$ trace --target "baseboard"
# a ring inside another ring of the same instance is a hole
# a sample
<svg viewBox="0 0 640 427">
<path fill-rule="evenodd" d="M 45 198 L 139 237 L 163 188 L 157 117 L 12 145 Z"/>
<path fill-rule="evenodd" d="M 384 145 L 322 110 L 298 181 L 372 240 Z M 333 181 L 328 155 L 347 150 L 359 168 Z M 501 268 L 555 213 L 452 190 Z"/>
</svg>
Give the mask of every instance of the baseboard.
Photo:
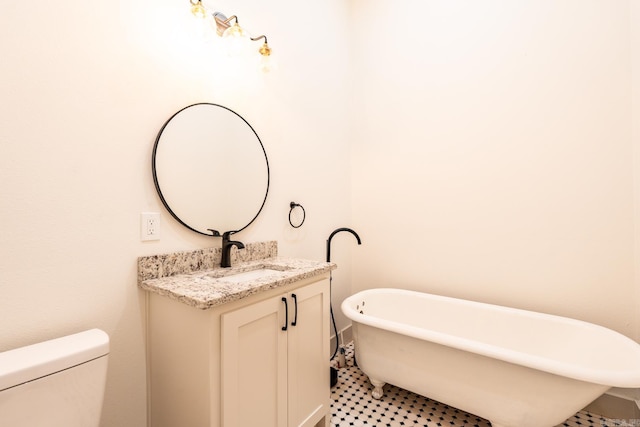
<svg viewBox="0 0 640 427">
<path fill-rule="evenodd" d="M 614 388 L 609 389 L 606 394 L 623 399 L 628 400 L 635 401 L 640 408 L 640 388 Z"/>
<path fill-rule="evenodd" d="M 343 345 L 347 345 L 353 341 L 352 329 L 352 325 L 348 325 L 347 327 L 343 328 L 340 332 L 341 338 L 341 342 Z"/>
<path fill-rule="evenodd" d="M 640 389 L 631 389 L 613 388 L 606 393 L 584 408 L 591 413 L 599 415 L 610 419 L 623 420 L 632 421 L 637 423 L 628 425 L 640 425 Z"/>
</svg>

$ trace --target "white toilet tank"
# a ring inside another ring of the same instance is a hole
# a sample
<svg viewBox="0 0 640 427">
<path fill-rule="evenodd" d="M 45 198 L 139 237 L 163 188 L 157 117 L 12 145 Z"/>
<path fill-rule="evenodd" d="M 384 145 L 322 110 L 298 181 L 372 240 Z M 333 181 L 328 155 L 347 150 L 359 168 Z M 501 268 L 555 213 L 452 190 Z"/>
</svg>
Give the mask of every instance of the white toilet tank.
<svg viewBox="0 0 640 427">
<path fill-rule="evenodd" d="M 98 328 L 79 333 L 0 353 L 0 426 L 23 427 L 95 427 L 99 426 L 105 386 L 109 351 L 109 336 Z"/>
</svg>

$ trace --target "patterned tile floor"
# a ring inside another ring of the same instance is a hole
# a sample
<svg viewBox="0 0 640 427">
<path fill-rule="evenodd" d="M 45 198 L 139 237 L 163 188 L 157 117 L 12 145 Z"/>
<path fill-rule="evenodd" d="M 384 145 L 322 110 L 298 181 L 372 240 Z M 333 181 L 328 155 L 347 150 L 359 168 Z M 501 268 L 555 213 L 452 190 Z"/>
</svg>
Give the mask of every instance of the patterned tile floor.
<svg viewBox="0 0 640 427">
<path fill-rule="evenodd" d="M 371 396 L 371 386 L 366 375 L 353 364 L 353 343 L 346 348 L 347 367 L 339 370 L 338 384 L 332 390 L 331 427 L 369 426 L 382 427 L 401 427 L 406 426 L 437 427 L 441 426 L 458 427 L 490 427 L 490 423 L 486 420 L 449 406 L 391 385 L 385 385 L 385 394 L 381 400 L 374 400 Z M 633 425 L 621 420 L 609 420 L 582 411 L 556 427 L 582 427 L 586 426 L 603 427 L 624 426 Z"/>
</svg>

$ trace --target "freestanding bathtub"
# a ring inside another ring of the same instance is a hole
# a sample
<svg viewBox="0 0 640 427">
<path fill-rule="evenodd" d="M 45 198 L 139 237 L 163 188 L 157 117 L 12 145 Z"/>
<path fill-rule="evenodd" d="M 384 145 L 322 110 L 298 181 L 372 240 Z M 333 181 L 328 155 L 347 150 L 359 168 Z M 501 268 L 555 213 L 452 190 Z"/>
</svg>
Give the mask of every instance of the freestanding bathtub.
<svg viewBox="0 0 640 427">
<path fill-rule="evenodd" d="M 398 289 L 373 289 L 360 292 L 346 299 L 341 306 L 344 314 L 352 320 L 357 364 L 374 385 L 373 398 L 382 398 L 384 384 L 389 383 L 488 419 L 494 427 L 551 427 L 563 422 L 612 387 L 640 387 L 640 345 L 619 333 L 590 323 L 562 317 L 488 304 Z"/>
</svg>

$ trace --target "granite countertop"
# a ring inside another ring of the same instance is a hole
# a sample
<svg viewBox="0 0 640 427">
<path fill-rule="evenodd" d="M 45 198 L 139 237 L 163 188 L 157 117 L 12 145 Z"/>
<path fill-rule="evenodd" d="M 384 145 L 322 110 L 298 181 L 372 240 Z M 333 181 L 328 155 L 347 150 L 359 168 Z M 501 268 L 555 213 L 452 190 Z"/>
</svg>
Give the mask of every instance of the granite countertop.
<svg viewBox="0 0 640 427">
<path fill-rule="evenodd" d="M 327 273 L 336 268 L 336 264 L 311 260 L 288 258 L 272 257 L 238 263 L 230 268 L 214 268 L 169 276 L 146 279 L 142 276 L 138 284 L 142 289 L 172 298 L 199 309 L 206 309 L 241 299 L 260 292 L 284 286 L 300 280 Z M 241 273 L 245 273 L 240 276 L 232 277 Z"/>
</svg>

